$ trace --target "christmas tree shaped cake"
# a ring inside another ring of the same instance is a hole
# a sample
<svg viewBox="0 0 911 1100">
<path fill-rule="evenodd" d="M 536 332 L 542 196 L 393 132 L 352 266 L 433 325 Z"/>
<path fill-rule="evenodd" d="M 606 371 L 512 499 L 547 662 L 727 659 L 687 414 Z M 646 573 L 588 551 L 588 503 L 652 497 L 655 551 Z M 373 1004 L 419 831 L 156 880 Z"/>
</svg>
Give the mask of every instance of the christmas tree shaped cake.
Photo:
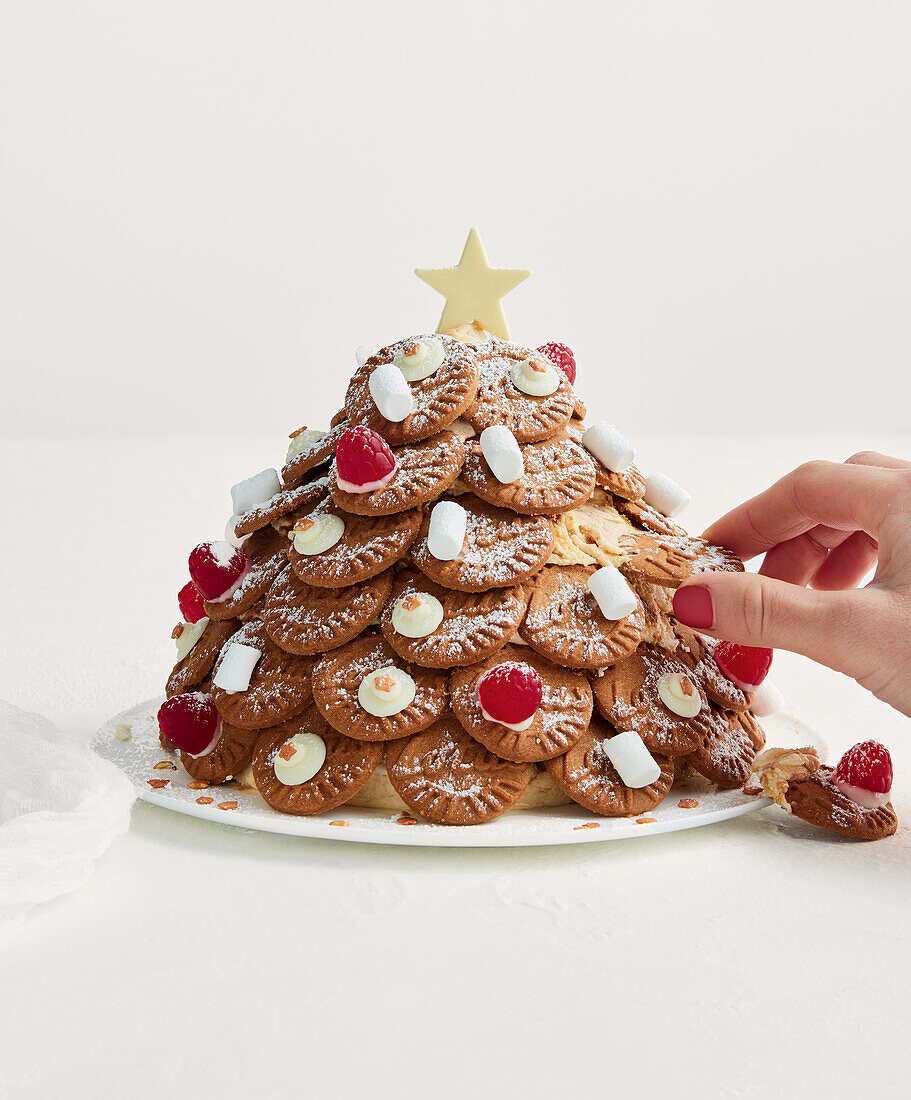
<svg viewBox="0 0 911 1100">
<path fill-rule="evenodd" d="M 409 811 L 437 824 L 478 825 L 512 809 L 578 803 L 592 813 L 616 816 L 645 814 L 665 798 L 676 778 L 695 772 L 722 788 L 743 787 L 764 740 L 747 676 L 710 641 L 673 620 L 672 591 L 695 571 L 744 568 L 730 552 L 687 534 L 674 518 L 689 500 L 682 488 L 665 475 L 642 476 L 631 443 L 608 422 L 588 419 L 575 385 L 575 361 L 563 344 L 531 349 L 509 340 L 498 298 L 525 273 L 491 271 L 473 234 L 459 268 L 419 274 L 448 295 L 439 332 L 410 336 L 373 352 L 362 349 L 341 408 L 326 431 L 294 431 L 283 468 L 258 474 L 232 489 L 233 510 L 225 540 L 199 544 L 189 557 L 190 581 L 178 596 L 184 622 L 175 631 L 179 657 L 158 716 L 163 745 L 179 750 L 184 768 L 200 783 L 240 782 L 254 788 L 279 813 L 312 814 L 351 804 Z"/>
</svg>

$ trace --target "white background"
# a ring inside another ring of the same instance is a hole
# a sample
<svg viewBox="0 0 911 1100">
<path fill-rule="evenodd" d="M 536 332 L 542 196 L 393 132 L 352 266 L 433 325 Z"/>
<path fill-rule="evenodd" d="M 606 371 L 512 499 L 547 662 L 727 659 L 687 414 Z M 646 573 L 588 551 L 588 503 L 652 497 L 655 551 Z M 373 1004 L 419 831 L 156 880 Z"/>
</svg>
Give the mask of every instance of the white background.
<svg viewBox="0 0 911 1100">
<path fill-rule="evenodd" d="M 911 10 L 906 3 L 571 2 L 195 3 L 186 0 L 71 4 L 8 0 L 0 17 L 0 120 L 4 430 L 17 433 L 284 434 L 301 422 L 318 423 L 339 406 L 356 347 L 436 326 L 441 300 L 410 273 L 414 267 L 455 264 L 469 225 L 479 225 L 493 264 L 535 268 L 536 275 L 507 299 L 514 335 L 533 344 L 561 338 L 577 350 L 585 396 L 631 432 L 908 430 L 910 336 L 908 328 Z"/>
<path fill-rule="evenodd" d="M 410 269 L 456 262 L 469 224 L 480 226 L 493 264 L 535 267 L 537 274 L 506 300 L 514 335 L 531 343 L 563 338 L 578 351 L 580 391 L 596 414 L 616 418 L 650 459 L 693 490 L 692 530 L 806 458 L 875 447 L 908 456 L 908 362 L 909 16 L 905 4 L 406 4 L 7 3 L 0 8 L 0 482 L 2 497 L 0 696 L 86 736 L 112 713 L 159 691 L 174 654 L 169 637 L 190 546 L 221 531 L 232 481 L 280 460 L 289 429 L 324 422 L 341 400 L 356 346 L 435 326 L 441 303 Z M 874 847 L 830 840 L 773 810 L 690 834 L 550 851 L 411 852 L 246 835 L 141 806 L 84 889 L 37 910 L 0 947 L 0 1091 L 5 1097 L 442 1097 L 902 1095 L 911 1068 L 905 1030 L 909 967 L 909 832 Z M 773 671 L 794 712 L 821 731 L 835 752 L 872 735 L 893 749 L 898 815 L 911 820 L 909 724 L 847 680 L 782 652 Z"/>
</svg>

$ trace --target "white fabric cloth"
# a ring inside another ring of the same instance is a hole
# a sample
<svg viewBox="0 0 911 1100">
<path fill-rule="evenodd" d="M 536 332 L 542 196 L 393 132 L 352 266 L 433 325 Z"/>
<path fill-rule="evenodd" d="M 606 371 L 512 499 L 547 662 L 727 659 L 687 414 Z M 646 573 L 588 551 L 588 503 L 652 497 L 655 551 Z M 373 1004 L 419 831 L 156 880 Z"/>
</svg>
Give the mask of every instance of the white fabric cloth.
<svg viewBox="0 0 911 1100">
<path fill-rule="evenodd" d="M 128 826 L 134 794 L 131 783 L 113 765 L 97 757 L 90 748 L 62 734 L 48 719 L 0 701 L 0 929 L 10 925 L 36 904 L 75 889 L 90 877 L 95 861 Z"/>
</svg>

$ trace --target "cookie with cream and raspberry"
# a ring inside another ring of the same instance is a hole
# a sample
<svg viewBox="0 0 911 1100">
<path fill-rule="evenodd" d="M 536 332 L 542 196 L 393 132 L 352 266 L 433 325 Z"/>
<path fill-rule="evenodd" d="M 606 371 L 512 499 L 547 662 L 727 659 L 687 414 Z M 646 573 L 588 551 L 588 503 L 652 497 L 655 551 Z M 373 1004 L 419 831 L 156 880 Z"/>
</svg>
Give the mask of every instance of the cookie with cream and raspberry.
<svg viewBox="0 0 911 1100">
<path fill-rule="evenodd" d="M 394 466 L 391 472 L 366 469 L 360 476 L 365 479 L 361 484 L 377 488 L 362 488 L 343 476 L 340 485 L 341 457 L 338 453 L 330 468 L 329 487 L 333 501 L 345 511 L 361 515 L 382 516 L 405 511 L 420 506 L 445 492 L 457 478 L 464 464 L 465 450 L 462 440 L 453 432 L 444 431 L 418 442 L 393 449 Z M 339 441 L 339 448 L 345 444 L 344 438 Z M 380 476 L 374 482 L 374 472 Z"/>
<path fill-rule="evenodd" d="M 522 762 L 547 760 L 566 752 L 586 732 L 592 712 L 592 692 L 584 674 L 554 665 L 527 646 L 508 645 L 492 657 L 474 666 L 452 670 L 450 681 L 453 712 L 468 733 L 491 751 L 504 759 Z M 508 662 L 529 666 L 538 675 L 541 686 L 541 699 L 527 723 L 521 721 L 505 724 L 491 715 L 479 690 L 479 684 L 487 673 Z"/>
</svg>

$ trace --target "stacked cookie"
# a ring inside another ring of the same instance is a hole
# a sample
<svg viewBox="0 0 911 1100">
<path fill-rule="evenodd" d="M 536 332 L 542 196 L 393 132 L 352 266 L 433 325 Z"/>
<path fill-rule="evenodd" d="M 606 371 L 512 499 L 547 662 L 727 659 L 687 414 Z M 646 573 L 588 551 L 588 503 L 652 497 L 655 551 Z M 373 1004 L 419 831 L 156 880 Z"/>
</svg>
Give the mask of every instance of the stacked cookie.
<svg viewBox="0 0 911 1100">
<path fill-rule="evenodd" d="M 689 498 L 670 478 L 640 474 L 629 442 L 609 423 L 584 424 L 585 409 L 557 358 L 490 336 L 474 328 L 413 337 L 363 357 L 328 433 L 301 429 L 293 435 L 281 477 L 269 470 L 235 487 L 226 542 L 199 545 L 191 556 L 191 583 L 180 593 L 184 622 L 175 632 L 180 658 L 170 677 L 160 719 L 163 743 L 176 746 L 194 780 L 251 782 L 274 809 L 291 814 L 315 814 L 346 802 L 413 811 L 436 824 L 481 824 L 513 808 L 576 802 L 597 814 L 638 815 L 660 803 L 678 776 L 694 770 L 719 787 L 743 786 L 763 738 L 746 691 L 721 673 L 710 641 L 675 623 L 669 596 L 694 570 L 743 568 L 733 554 L 690 536 L 671 518 Z"/>
</svg>

